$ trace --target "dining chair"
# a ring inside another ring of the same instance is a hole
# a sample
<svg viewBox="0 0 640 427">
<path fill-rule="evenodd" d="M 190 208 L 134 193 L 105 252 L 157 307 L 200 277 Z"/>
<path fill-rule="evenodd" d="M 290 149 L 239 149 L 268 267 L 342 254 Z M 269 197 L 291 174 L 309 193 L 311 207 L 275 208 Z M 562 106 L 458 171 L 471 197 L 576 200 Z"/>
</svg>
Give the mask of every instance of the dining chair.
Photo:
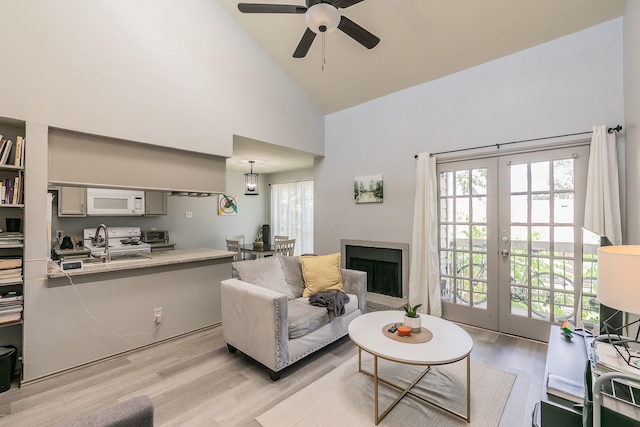
<svg viewBox="0 0 640 427">
<path fill-rule="evenodd" d="M 233 257 L 233 261 L 242 261 L 241 245 L 240 240 L 233 240 L 227 239 L 226 242 L 227 250 L 234 253 Z"/>
<path fill-rule="evenodd" d="M 226 240 L 236 240 L 240 242 L 240 246 L 243 246 L 244 244 L 244 235 L 228 235 L 227 237 L 226 235 Z"/>
<path fill-rule="evenodd" d="M 289 240 L 289 236 L 275 235 L 274 236 L 274 245 L 275 243 L 275 242 L 283 240 Z"/>
<path fill-rule="evenodd" d="M 278 240 L 274 241 L 275 248 L 275 252 L 274 252 L 276 256 L 293 256 L 294 254 L 295 243 L 296 239 L 290 239 L 288 240 Z"/>
</svg>

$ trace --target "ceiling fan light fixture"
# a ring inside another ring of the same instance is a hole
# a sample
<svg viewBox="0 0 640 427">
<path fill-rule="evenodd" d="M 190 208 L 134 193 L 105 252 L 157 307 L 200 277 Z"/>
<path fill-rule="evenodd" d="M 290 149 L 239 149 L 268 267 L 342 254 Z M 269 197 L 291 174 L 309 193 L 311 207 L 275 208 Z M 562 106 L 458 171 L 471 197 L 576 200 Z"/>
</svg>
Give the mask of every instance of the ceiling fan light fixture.
<svg viewBox="0 0 640 427">
<path fill-rule="evenodd" d="M 340 15 L 337 8 L 329 4 L 324 3 L 320 3 L 312 6 L 308 9 L 305 15 L 305 20 L 309 29 L 317 34 L 326 33 L 330 33 L 336 30 L 340 22 Z"/>
</svg>

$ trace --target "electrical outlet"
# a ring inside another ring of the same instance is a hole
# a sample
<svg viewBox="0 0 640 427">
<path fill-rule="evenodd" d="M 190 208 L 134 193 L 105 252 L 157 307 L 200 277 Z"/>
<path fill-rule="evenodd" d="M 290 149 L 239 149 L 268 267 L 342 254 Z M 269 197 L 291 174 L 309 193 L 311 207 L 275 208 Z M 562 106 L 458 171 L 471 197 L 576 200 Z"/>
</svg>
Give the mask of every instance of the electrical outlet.
<svg viewBox="0 0 640 427">
<path fill-rule="evenodd" d="M 159 308 L 155 308 L 153 311 L 154 320 L 156 323 L 160 323 L 162 318 L 162 309 L 160 306 Z"/>
<path fill-rule="evenodd" d="M 188 218 L 192 218 L 193 216 L 193 215 L 192 211 L 186 211 L 185 213 L 185 217 Z"/>
<path fill-rule="evenodd" d="M 59 240 L 61 240 L 64 233 L 64 231 L 62 230 L 56 230 L 56 238 Z"/>
</svg>

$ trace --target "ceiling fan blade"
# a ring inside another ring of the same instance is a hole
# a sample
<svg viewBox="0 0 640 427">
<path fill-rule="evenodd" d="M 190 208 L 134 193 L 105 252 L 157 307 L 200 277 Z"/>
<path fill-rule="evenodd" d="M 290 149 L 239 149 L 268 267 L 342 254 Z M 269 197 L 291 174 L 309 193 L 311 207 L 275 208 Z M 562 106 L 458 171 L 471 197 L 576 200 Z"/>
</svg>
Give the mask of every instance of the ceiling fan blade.
<svg viewBox="0 0 640 427">
<path fill-rule="evenodd" d="M 308 28 L 307 28 L 300 41 L 293 55 L 294 58 L 301 58 L 305 57 L 311 46 L 311 45 L 315 38 L 316 34 Z"/>
<path fill-rule="evenodd" d="M 293 5 L 271 4 L 238 3 L 238 8 L 241 12 L 246 13 L 274 13 L 297 14 L 303 14 L 307 12 L 307 8 L 303 6 Z"/>
<path fill-rule="evenodd" d="M 377 45 L 380 41 L 380 39 L 374 35 L 344 16 L 341 16 L 341 19 L 338 28 L 346 34 L 365 47 L 371 49 Z"/>
<path fill-rule="evenodd" d="M 364 0 L 334 0 L 330 2 L 330 3 L 337 8 L 346 8 L 361 2 Z"/>
</svg>

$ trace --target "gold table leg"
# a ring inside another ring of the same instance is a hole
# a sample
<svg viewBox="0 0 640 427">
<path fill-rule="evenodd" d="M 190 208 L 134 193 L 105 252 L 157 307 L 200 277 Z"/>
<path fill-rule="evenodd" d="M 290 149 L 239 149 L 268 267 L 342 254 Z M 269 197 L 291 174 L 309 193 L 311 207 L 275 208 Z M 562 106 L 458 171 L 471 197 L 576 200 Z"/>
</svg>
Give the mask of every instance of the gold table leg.
<svg viewBox="0 0 640 427">
<path fill-rule="evenodd" d="M 467 394 L 466 398 L 467 408 L 466 417 L 459 413 L 449 409 L 434 401 L 412 391 L 413 387 L 430 371 L 431 366 L 428 366 L 409 386 L 405 388 L 379 377 L 378 366 L 378 355 L 372 355 L 374 359 L 374 372 L 370 373 L 362 369 L 362 349 L 359 347 L 359 354 L 358 371 L 374 378 L 374 405 L 375 425 L 378 425 L 381 420 L 399 403 L 402 398 L 409 394 L 441 409 L 470 423 L 470 355 L 466 356 L 467 374 Z M 381 382 L 403 391 L 386 410 L 380 416 L 379 411 L 379 395 L 378 390 L 380 381 Z"/>
</svg>

